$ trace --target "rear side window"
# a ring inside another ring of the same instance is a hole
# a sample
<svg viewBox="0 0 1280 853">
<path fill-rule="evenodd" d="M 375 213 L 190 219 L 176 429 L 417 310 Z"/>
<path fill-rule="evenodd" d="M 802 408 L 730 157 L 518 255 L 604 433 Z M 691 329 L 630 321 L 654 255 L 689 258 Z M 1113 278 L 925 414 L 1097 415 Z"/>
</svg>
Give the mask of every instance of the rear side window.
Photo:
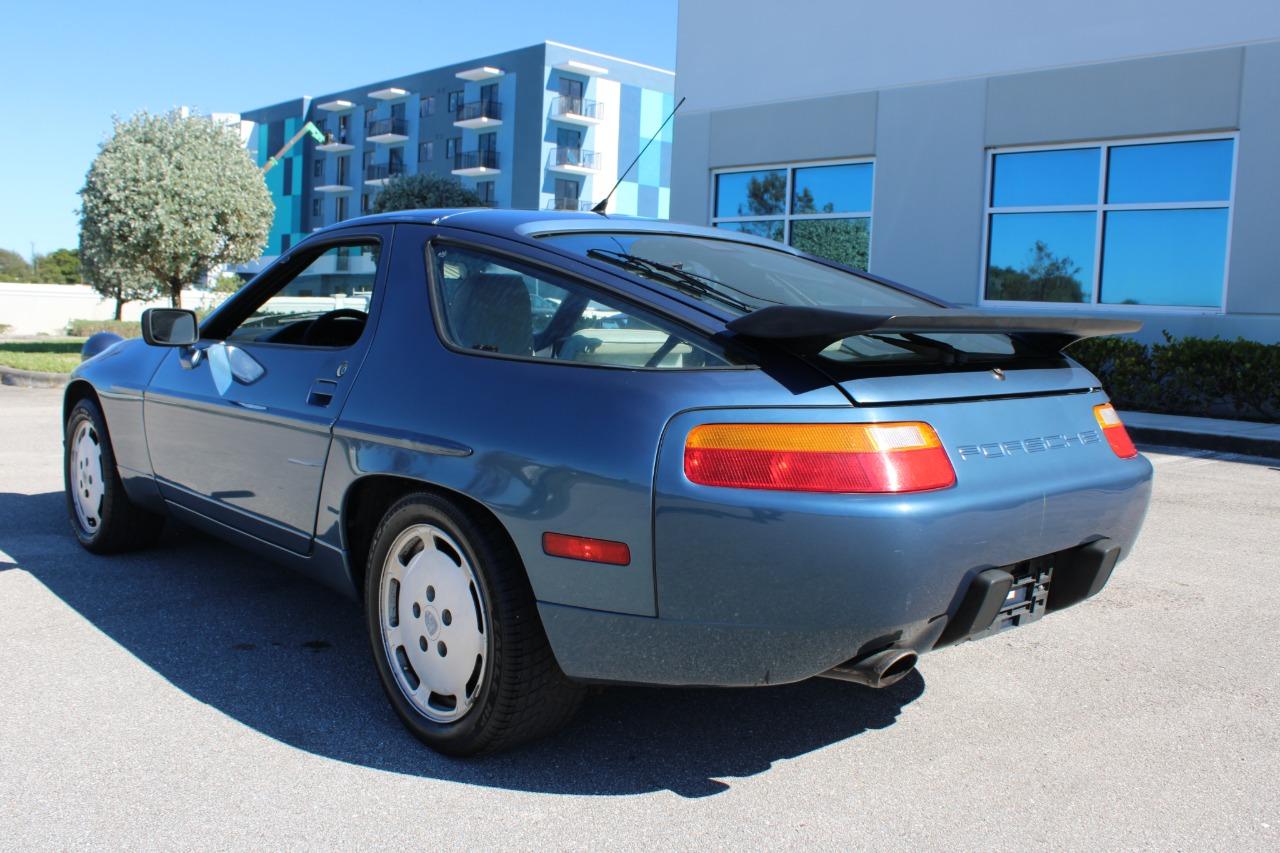
<svg viewBox="0 0 1280 853">
<path fill-rule="evenodd" d="M 729 366 L 723 358 L 689 332 L 642 309 L 630 307 L 571 280 L 472 249 L 448 245 L 433 245 L 428 251 L 432 262 L 442 329 L 449 342 L 461 349 L 500 355 L 626 368 L 683 369 Z"/>
</svg>

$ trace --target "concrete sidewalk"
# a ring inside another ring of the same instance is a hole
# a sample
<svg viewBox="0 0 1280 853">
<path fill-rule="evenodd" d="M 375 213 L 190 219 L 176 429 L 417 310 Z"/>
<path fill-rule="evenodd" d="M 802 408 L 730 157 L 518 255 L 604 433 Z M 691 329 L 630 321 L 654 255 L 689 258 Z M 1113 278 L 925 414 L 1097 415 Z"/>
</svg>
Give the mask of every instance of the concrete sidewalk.
<svg viewBox="0 0 1280 853">
<path fill-rule="evenodd" d="M 1276 424 L 1128 411 L 1121 411 L 1120 415 L 1132 437 L 1138 442 L 1178 447 L 1186 447 L 1280 458 L 1280 424 Z"/>
</svg>

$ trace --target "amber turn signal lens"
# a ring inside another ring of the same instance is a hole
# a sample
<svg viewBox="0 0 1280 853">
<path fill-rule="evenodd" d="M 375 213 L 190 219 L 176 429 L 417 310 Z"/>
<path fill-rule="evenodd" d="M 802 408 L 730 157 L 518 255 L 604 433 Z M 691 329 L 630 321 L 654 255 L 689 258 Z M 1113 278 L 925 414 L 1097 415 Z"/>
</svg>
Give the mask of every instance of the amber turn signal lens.
<svg viewBox="0 0 1280 853">
<path fill-rule="evenodd" d="M 1138 452 L 1120 418 L 1111 403 L 1094 406 L 1093 411 L 1096 419 L 1099 424 L 1108 443 L 1117 456 L 1121 458 L 1131 458 L 1137 456 Z"/>
<path fill-rule="evenodd" d="M 920 421 L 876 424 L 710 424 L 693 427 L 686 441 L 684 465 L 687 479 L 699 485 L 753 489 L 839 493 L 896 493 L 924 491 L 949 487 L 956 481 L 953 467 L 932 426 Z"/>
</svg>

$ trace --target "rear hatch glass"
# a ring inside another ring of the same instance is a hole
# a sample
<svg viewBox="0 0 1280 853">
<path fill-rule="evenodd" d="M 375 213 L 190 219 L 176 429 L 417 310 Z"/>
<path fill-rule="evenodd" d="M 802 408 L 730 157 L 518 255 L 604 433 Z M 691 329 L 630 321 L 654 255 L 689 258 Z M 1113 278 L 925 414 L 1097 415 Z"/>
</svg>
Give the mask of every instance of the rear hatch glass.
<svg viewBox="0 0 1280 853">
<path fill-rule="evenodd" d="M 556 247 L 618 267 L 625 272 L 692 297 L 724 313 L 740 317 L 771 306 L 795 306 L 852 311 L 937 309 L 938 303 L 917 294 L 843 268 L 831 266 L 787 251 L 730 239 L 675 233 L 595 231 L 546 234 L 542 239 Z M 994 371 L 1035 371 L 1031 387 L 1024 381 L 1016 383 L 1018 391 L 988 388 L 983 393 L 1052 392 L 1089 384 L 1082 371 L 1073 371 L 1061 355 L 1007 334 L 993 333 L 909 332 L 862 333 L 833 342 L 807 360 L 856 398 L 858 379 L 981 372 L 988 387 Z M 959 382 L 949 387 L 930 382 L 927 389 L 899 385 L 900 399 L 935 399 L 969 395 L 968 382 Z M 873 395 L 884 401 L 887 389 L 882 384 Z M 925 389 L 930 397 L 914 396 Z"/>
</svg>

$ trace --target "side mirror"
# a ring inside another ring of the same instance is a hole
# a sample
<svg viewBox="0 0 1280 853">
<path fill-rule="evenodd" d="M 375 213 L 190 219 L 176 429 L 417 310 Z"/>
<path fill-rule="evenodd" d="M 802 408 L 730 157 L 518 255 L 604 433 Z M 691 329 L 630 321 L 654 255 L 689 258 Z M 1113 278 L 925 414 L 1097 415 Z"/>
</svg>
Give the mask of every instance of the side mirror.
<svg viewBox="0 0 1280 853">
<path fill-rule="evenodd" d="M 190 346 L 196 344 L 199 336 L 197 319 L 194 311 L 172 308 L 152 308 L 144 311 L 141 317 L 141 330 L 144 341 L 149 345 L 162 346 Z"/>
</svg>

